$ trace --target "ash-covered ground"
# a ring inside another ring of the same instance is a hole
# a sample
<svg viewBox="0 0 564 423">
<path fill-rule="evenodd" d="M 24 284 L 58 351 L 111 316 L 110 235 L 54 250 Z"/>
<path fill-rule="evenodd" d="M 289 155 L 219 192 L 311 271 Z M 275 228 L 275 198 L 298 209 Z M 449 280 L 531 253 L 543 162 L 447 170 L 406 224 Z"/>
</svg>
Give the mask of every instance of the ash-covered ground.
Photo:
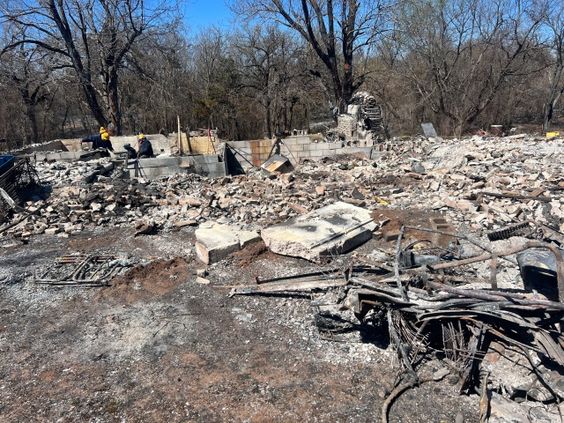
<svg viewBox="0 0 564 423">
<path fill-rule="evenodd" d="M 527 138 L 471 139 L 452 141 L 407 140 L 375 160 L 352 156 L 301 165 L 292 174 L 268 175 L 256 171 L 246 176 L 212 180 L 194 175 L 180 175 L 152 182 L 132 182 L 113 175 L 86 184 L 81 176 L 97 164 L 36 164 L 41 177 L 54 188 L 48 200 L 28 204 L 37 214 L 0 235 L 0 348 L 1 352 L 0 421 L 60 421 L 133 422 L 164 421 L 319 422 L 374 421 L 380 419 L 382 404 L 393 388 L 400 368 L 397 352 L 376 335 L 369 337 L 359 331 L 327 337 L 316 325 L 314 304 L 333 303 L 342 289 L 296 295 L 228 296 L 233 285 L 254 285 L 257 277 L 270 278 L 362 263 L 391 262 L 396 242 L 385 237 L 404 223 L 417 224 L 438 213 L 455 228 L 489 243 L 484 234 L 520 220 L 535 220 L 560 231 L 564 230 L 563 141 L 549 142 Z M 207 267 L 197 260 L 194 247 L 196 226 L 205 222 L 234 223 L 255 231 L 340 200 L 375 211 L 376 223 L 390 225 L 377 228 L 374 238 L 356 250 L 319 264 L 274 254 L 263 247 L 251 246 Z M 391 407 L 390 420 L 405 422 L 479 422 L 480 395 L 459 395 L 455 374 L 437 382 L 425 383 L 404 393 Z M 78 253 L 108 255 L 128 261 L 128 266 L 105 287 L 61 287 L 36 284 L 34 277 L 50 269 L 57 257 Z M 491 421 L 509 421 L 524 410 L 533 421 L 545 421 L 552 411 L 547 404 L 525 402 L 522 408 L 508 408 Z M 500 287 L 523 288 L 517 267 L 501 260 L 496 274 Z M 487 283 L 489 275 L 487 264 L 471 265 L 467 282 Z M 141 223 L 154 225 L 155 233 L 135 235 Z M 426 372 L 441 372 L 441 363 L 428 361 Z M 497 196 L 509 192 L 544 200 Z M 519 386 L 520 380 L 509 380 L 506 385 Z M 202 268 L 210 284 L 202 284 Z"/>
</svg>

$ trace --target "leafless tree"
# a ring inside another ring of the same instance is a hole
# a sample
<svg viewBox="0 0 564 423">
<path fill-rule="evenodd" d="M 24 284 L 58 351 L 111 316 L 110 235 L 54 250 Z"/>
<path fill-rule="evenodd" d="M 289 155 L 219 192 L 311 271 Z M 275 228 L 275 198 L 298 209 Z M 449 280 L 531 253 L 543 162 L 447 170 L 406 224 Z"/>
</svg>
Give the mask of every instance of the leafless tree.
<svg viewBox="0 0 564 423">
<path fill-rule="evenodd" d="M 287 0 L 242 0 L 233 3 L 233 8 L 238 12 L 250 17 L 264 17 L 294 30 L 310 45 L 329 73 L 332 85 L 334 99 L 339 108 L 343 111 L 353 94 L 364 83 L 365 73 L 355 71 L 355 55 L 372 44 L 378 37 L 388 29 L 386 19 L 389 3 L 385 0 L 368 0 L 364 1 L 350 0 L 303 0 L 299 1 Z"/>
<path fill-rule="evenodd" d="M 45 67 L 41 52 L 36 48 L 29 49 L 22 46 L 15 48 L 5 55 L 0 65 L 0 73 L 12 83 L 19 93 L 25 109 L 25 115 L 29 121 L 30 133 L 28 140 L 31 143 L 37 143 L 39 139 L 38 112 L 38 105 L 48 100 L 50 96 L 48 85 L 50 81 L 49 76 L 49 69 Z"/>
<path fill-rule="evenodd" d="M 540 3 L 540 7 L 543 14 L 542 28 L 547 38 L 547 44 L 550 52 L 551 64 L 549 71 L 548 82 L 548 91 L 544 106 L 543 127 L 544 131 L 548 131 L 555 114 L 555 110 L 564 92 L 564 2 L 557 0 L 548 0 Z"/>
<path fill-rule="evenodd" d="M 48 51 L 62 58 L 61 68 L 71 68 L 75 72 L 86 101 L 96 121 L 101 125 L 111 123 L 117 133 L 121 133 L 122 118 L 119 97 L 119 80 L 120 70 L 133 46 L 145 34 L 153 30 L 160 24 L 167 9 L 160 6 L 150 9 L 144 0 L 21 0 L 16 1 L 6 0 L 2 10 L 2 20 L 19 28 L 27 35 L 21 38 L 16 32 L 13 40 L 4 48 L 4 52 L 22 45 L 32 45 Z"/>
<path fill-rule="evenodd" d="M 536 71 L 526 66 L 529 56 L 539 48 L 537 36 L 541 21 L 539 16 L 530 13 L 526 0 L 455 0 L 437 3 L 426 0 L 401 0 L 396 15 L 397 38 L 407 66 L 403 67 L 405 77 L 412 85 L 420 97 L 420 101 L 428 104 L 437 116 L 446 118 L 456 134 L 460 134 L 480 116 L 492 102 L 496 96 L 512 79 Z"/>
<path fill-rule="evenodd" d="M 247 28 L 234 39 L 234 56 L 240 72 L 241 89 L 248 97 L 257 100 L 264 109 L 264 122 L 265 134 L 268 138 L 272 137 L 274 132 L 273 127 L 277 123 L 277 131 L 287 130 L 293 108 L 299 100 L 296 90 L 291 91 L 291 84 L 294 79 L 298 78 L 303 81 L 300 74 L 301 68 L 299 64 L 301 48 L 288 34 L 271 25 L 265 28 L 258 26 Z"/>
</svg>

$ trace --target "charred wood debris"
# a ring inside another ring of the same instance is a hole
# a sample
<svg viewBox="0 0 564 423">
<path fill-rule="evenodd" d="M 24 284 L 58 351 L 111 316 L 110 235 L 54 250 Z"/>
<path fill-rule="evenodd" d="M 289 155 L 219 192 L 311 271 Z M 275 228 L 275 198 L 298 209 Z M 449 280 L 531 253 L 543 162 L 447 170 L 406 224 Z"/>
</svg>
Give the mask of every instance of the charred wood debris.
<svg viewBox="0 0 564 423">
<path fill-rule="evenodd" d="M 419 385 L 448 378 L 462 394 L 477 394 L 480 399 L 480 421 L 489 420 L 492 399 L 502 397 L 517 402 L 530 401 L 543 407 L 554 421 L 562 420 L 564 353 L 563 321 L 564 313 L 564 182 L 562 166 L 563 140 L 543 141 L 522 135 L 502 138 L 475 137 L 459 140 L 411 139 L 386 144 L 380 158 L 369 160 L 363 157 L 329 158 L 319 163 L 304 163 L 291 173 L 273 174 L 254 169 L 241 176 L 210 179 L 193 174 L 181 174 L 152 181 L 127 180 L 105 160 L 87 163 L 36 163 L 40 177 L 54 189 L 50 197 L 12 206 L 1 216 L 0 235 L 26 242 L 40 234 L 68 236 L 96 226 L 146 225 L 154 231 L 167 231 L 211 221 L 235 223 L 254 230 L 306 213 L 339 200 L 371 210 L 382 249 L 365 256 L 329 257 L 327 266 L 315 271 L 269 279 L 257 278 L 256 284 L 232 287 L 230 295 L 310 295 L 320 335 L 333 341 L 346 340 L 346 334 L 356 330 L 395 348 L 401 370 L 381 410 L 381 421 L 386 423 L 393 403 L 403 392 Z M 66 282 L 107 282 L 120 265 L 113 257 L 61 258 L 74 266 Z M 95 279 L 80 273 L 81 265 L 95 261 L 104 276 Z M 519 381 L 511 383 L 504 380 L 503 362 Z M 28 162 L 21 162 L 19 172 L 35 178 Z M 333 293 L 335 301 L 329 304 L 319 300 L 325 292 Z M 438 361 L 443 369 L 431 372 L 427 363 Z M 429 218 L 417 219 L 409 213 L 414 211 Z M 40 275 L 39 281 L 49 281 L 49 275 Z"/>
</svg>

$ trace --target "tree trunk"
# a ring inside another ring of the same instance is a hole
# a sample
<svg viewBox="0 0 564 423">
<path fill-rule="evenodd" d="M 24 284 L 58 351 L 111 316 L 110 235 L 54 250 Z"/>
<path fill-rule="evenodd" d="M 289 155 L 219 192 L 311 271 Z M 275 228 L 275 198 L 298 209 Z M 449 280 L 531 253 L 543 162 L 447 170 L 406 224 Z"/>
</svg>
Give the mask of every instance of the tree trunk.
<svg viewBox="0 0 564 423">
<path fill-rule="evenodd" d="M 65 111 L 63 119 L 61 123 L 61 131 L 62 137 L 65 137 L 65 128 L 68 117 L 68 114 L 70 106 L 67 104 L 65 108 Z M 74 128 L 74 125 L 73 126 Z"/>
<path fill-rule="evenodd" d="M 334 93 L 335 101 L 340 113 L 346 112 L 346 106 L 344 102 L 343 88 L 337 67 L 336 62 L 336 57 L 331 61 L 333 62 L 329 68 L 331 74 Z"/>
<path fill-rule="evenodd" d="M 91 83 L 84 83 L 80 81 L 81 86 L 84 94 L 85 94 L 86 101 L 93 116 L 97 122 L 101 126 L 106 126 L 108 122 L 100 105 L 97 99 L 96 92 L 94 88 Z"/>
<path fill-rule="evenodd" d="M 271 102 L 267 100 L 265 107 L 265 126 L 266 134 L 267 138 L 271 139 L 272 137 L 272 129 L 271 108 Z"/>
<path fill-rule="evenodd" d="M 564 87 L 559 90 L 558 86 L 559 86 L 564 70 L 564 63 L 558 63 L 554 71 L 550 88 L 549 94 L 544 106 L 543 121 L 543 131 L 549 131 L 550 125 L 554 115 L 554 109 L 560 97 L 564 91 Z"/>
<path fill-rule="evenodd" d="M 544 110 L 543 125 L 543 130 L 544 132 L 548 132 L 550 128 L 550 124 L 553 116 L 553 109 L 552 102 L 547 102 L 549 103 L 545 104 Z"/>
<path fill-rule="evenodd" d="M 26 115 L 30 123 L 31 135 L 30 144 L 34 144 L 38 143 L 39 139 L 36 111 L 35 104 L 26 101 L 25 103 L 26 111 Z"/>
<path fill-rule="evenodd" d="M 108 91 L 108 99 L 110 114 L 110 123 L 112 124 L 115 135 L 122 135 L 122 118 L 120 106 L 119 102 L 118 81 L 118 77 L 117 70 L 111 70 L 109 74 L 109 79 L 107 87 Z"/>
<path fill-rule="evenodd" d="M 343 68 L 342 87 L 342 100 L 345 108 L 349 103 L 354 93 L 355 88 L 354 84 L 353 69 L 354 44 L 355 38 L 354 34 L 356 26 L 356 19 L 359 5 L 358 2 L 349 0 L 348 2 L 343 1 L 343 8 L 348 7 L 348 13 L 341 31 L 342 41 Z"/>
<path fill-rule="evenodd" d="M 342 100 L 346 107 L 349 103 L 354 93 L 352 65 L 348 63 L 344 63 L 344 73 L 342 85 Z"/>
<path fill-rule="evenodd" d="M 29 143 L 33 144 L 37 143 L 39 138 L 35 103 L 30 92 L 28 84 L 19 87 L 20 94 L 22 98 L 23 102 L 25 106 L 25 113 L 30 125 L 31 133 L 31 138 L 28 138 Z"/>
</svg>

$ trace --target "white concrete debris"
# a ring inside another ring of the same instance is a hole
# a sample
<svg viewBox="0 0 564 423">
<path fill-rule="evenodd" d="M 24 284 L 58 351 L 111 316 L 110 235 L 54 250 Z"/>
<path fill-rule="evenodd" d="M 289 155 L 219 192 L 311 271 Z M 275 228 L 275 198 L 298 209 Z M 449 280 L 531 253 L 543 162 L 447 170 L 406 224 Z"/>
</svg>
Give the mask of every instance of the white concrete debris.
<svg viewBox="0 0 564 423">
<path fill-rule="evenodd" d="M 319 162 L 302 163 L 292 173 L 266 175 L 262 170 L 249 170 L 247 175 L 217 178 L 210 178 L 195 174 L 178 174 L 150 181 L 122 178 L 129 176 L 116 168 L 107 176 L 99 175 L 91 183 L 85 183 L 84 176 L 109 165 L 108 159 L 79 162 L 35 163 L 41 181 L 52 189 L 47 198 L 32 200 L 23 205 L 25 212 L 15 212 L 11 218 L 0 223 L 1 237 L 27 238 L 44 234 L 61 236 L 108 227 L 132 228 L 139 219 L 154 221 L 160 232 L 195 227 L 209 221 L 253 227 L 267 227 L 340 201 L 371 210 L 379 208 L 406 209 L 415 205 L 444 213 L 454 225 L 463 224 L 473 231 L 491 231 L 517 221 L 534 220 L 564 231 L 563 168 L 560 161 L 564 151 L 564 141 L 560 139 L 550 141 L 529 137 L 520 139 L 472 137 L 441 141 L 419 138 L 391 141 L 377 145 L 381 151 L 370 159 L 366 156 L 350 156 Z M 489 196 L 483 192 L 527 195 L 531 200 Z M 22 223 L 11 228 L 7 225 L 22 219 Z M 538 201 L 535 196 L 549 198 L 551 201 Z M 415 161 L 425 169 L 414 168 Z"/>
<path fill-rule="evenodd" d="M 287 222 L 264 229 L 261 235 L 267 247 L 274 253 L 291 256 L 304 258 L 311 261 L 317 261 L 322 257 L 349 251 L 357 247 L 370 239 L 376 226 L 368 210 L 342 202 L 338 202 L 298 217 Z"/>
<path fill-rule="evenodd" d="M 232 253 L 238 251 L 253 242 L 260 240 L 260 237 L 257 232 L 244 230 L 237 227 L 213 222 L 208 222 L 199 226 L 195 233 L 197 241 L 195 245 L 197 257 L 205 264 L 212 264 L 226 258 Z"/>
</svg>

